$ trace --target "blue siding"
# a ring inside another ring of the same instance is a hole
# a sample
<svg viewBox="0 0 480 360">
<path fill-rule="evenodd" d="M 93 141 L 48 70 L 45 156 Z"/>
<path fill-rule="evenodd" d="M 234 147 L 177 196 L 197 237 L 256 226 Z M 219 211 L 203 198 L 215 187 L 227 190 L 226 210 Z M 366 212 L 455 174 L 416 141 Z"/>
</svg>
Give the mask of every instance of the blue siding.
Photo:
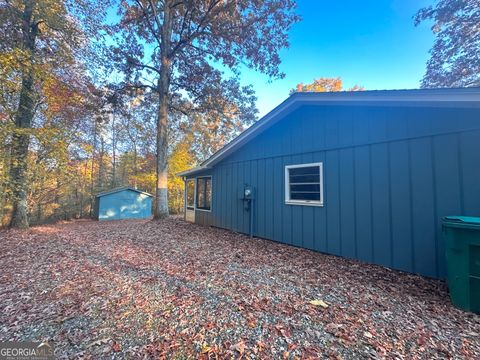
<svg viewBox="0 0 480 360">
<path fill-rule="evenodd" d="M 284 206 L 283 202 L 284 200 L 284 186 L 285 188 L 284 169 L 286 165 L 292 164 L 291 158 L 290 156 L 286 156 L 282 158 L 283 163 L 281 171 L 282 171 L 282 193 L 277 197 L 276 201 L 280 201 L 282 205 L 283 211 L 282 223 L 283 231 L 283 242 L 289 244 L 294 244 L 293 240 L 294 234 L 292 234 L 292 212 L 296 206 Z"/>
<path fill-rule="evenodd" d="M 416 159 L 411 162 L 412 199 L 413 237 L 413 250 L 415 271 L 431 276 L 435 276 L 437 257 L 431 254 L 436 254 L 435 223 L 435 181 L 432 171 L 432 156 L 430 138 L 415 139 L 410 142 L 412 159 Z"/>
<path fill-rule="evenodd" d="M 410 219 L 411 205 L 409 154 L 409 143 L 404 141 L 390 143 L 390 168 L 391 214 L 393 265 L 394 268 L 413 269 L 412 248 L 412 242 L 408 240 L 412 238 L 412 225 Z"/>
<path fill-rule="evenodd" d="M 207 172 L 213 176 L 213 212 L 196 212 L 196 222 L 248 233 L 250 215 L 243 209 L 242 192 L 245 184 L 253 186 L 257 192 L 254 207 L 254 232 L 256 236 L 332 254 L 353 258 L 397 269 L 440 278 L 445 278 L 444 250 L 440 224 L 441 217 L 452 214 L 480 216 L 480 110 L 473 108 L 452 107 L 384 106 L 304 106 L 296 110 L 223 160 Z M 324 162 L 324 207 L 288 205 L 284 204 L 284 169 L 286 165 L 312 162 Z"/>
<path fill-rule="evenodd" d="M 460 134 L 460 150 L 462 166 L 461 166 L 463 185 L 462 183 L 464 210 L 465 215 L 470 216 L 478 215 L 478 210 L 480 195 L 480 168 L 479 164 L 480 152 L 480 130 Z"/>
<path fill-rule="evenodd" d="M 373 262 L 385 266 L 390 266 L 391 264 L 390 209 L 389 178 L 388 143 L 375 144 L 371 146 L 371 160 L 372 190 L 371 194 L 372 198 L 372 207 L 373 217 L 372 222 L 373 258 Z"/>
<path fill-rule="evenodd" d="M 373 211 L 372 202 L 371 167 L 370 163 L 371 153 L 369 145 L 355 148 L 355 207 L 356 229 L 357 256 L 360 261 L 373 262 Z"/>
<path fill-rule="evenodd" d="M 326 159 L 324 165 L 324 187 L 325 203 L 329 206 L 325 206 L 326 214 L 326 221 L 325 225 L 327 230 L 327 252 L 336 255 L 341 255 L 341 232 L 340 213 L 339 174 L 339 166 L 338 151 L 328 151 L 326 154 Z"/>
<path fill-rule="evenodd" d="M 355 213 L 355 193 L 354 187 L 355 183 L 354 162 L 354 152 L 353 148 L 344 148 L 339 152 L 340 170 L 340 184 L 339 188 L 340 198 L 341 239 L 341 254 L 346 257 L 355 258 L 357 257 L 357 247 L 355 235 L 356 222 Z"/>
<path fill-rule="evenodd" d="M 137 219 L 148 218 L 152 216 L 152 200 L 151 196 L 131 190 L 126 189 L 122 191 L 117 192 L 101 196 L 97 199 L 99 203 L 98 218 L 100 220 Z"/>
<path fill-rule="evenodd" d="M 464 212 L 461 181 L 458 140 L 459 136 L 456 134 L 449 134 L 440 136 L 434 138 L 434 148 L 435 160 L 434 167 L 436 183 L 436 191 L 435 195 L 437 206 L 437 211 L 436 236 L 438 240 L 441 237 L 440 228 L 440 215 L 453 214 L 463 214 Z M 444 245 L 442 241 L 437 241 L 438 245 L 437 252 L 438 259 L 442 259 L 444 255 Z M 443 278 L 447 276 L 444 268 L 440 265 L 439 272 L 439 276 Z"/>
</svg>

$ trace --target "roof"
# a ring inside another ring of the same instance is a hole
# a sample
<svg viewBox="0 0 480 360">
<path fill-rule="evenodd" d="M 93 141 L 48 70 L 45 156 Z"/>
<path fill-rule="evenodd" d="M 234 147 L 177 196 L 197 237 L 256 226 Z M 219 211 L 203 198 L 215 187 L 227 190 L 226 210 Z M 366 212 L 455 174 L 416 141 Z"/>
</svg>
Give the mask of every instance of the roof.
<svg viewBox="0 0 480 360">
<path fill-rule="evenodd" d="M 186 170 L 187 171 L 180 172 L 175 175 L 180 176 L 184 176 L 189 175 L 193 173 L 198 173 L 208 168 L 200 166 L 199 166 L 194 168 Z"/>
<path fill-rule="evenodd" d="M 101 192 L 96 195 L 96 197 L 100 197 L 111 194 L 127 190 L 132 191 L 146 195 L 150 197 L 152 197 L 152 195 L 148 193 L 134 188 L 129 186 L 121 186 L 123 187 L 119 187 L 105 191 Z"/>
<path fill-rule="evenodd" d="M 202 163 L 198 167 L 176 174 L 180 176 L 195 175 L 210 168 L 259 134 L 296 109 L 303 105 L 386 105 L 409 106 L 430 103 L 436 104 L 445 103 L 452 103 L 480 107 L 480 87 L 472 87 L 468 88 L 449 88 L 427 89 L 389 90 L 354 91 L 330 92 L 298 92 L 293 94 L 267 114 Z"/>
</svg>

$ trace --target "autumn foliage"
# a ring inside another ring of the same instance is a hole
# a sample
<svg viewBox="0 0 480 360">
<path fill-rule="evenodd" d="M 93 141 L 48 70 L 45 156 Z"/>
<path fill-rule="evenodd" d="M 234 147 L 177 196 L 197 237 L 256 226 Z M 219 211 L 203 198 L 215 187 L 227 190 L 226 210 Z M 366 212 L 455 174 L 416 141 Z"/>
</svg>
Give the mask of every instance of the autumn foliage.
<svg viewBox="0 0 480 360">
<path fill-rule="evenodd" d="M 291 93 L 300 92 L 328 92 L 351 91 L 361 91 L 365 89 L 357 84 L 352 87 L 345 90 L 343 86 L 343 81 L 340 77 L 334 78 L 330 78 L 322 77 L 315 80 L 311 84 L 306 84 L 300 83 L 296 85 L 295 89 L 291 89 Z"/>
<path fill-rule="evenodd" d="M 438 0 L 431 5 L 419 10 L 414 19 L 416 27 L 425 21 L 431 23 L 431 29 L 435 37 L 434 43 L 430 51 L 430 57 L 427 63 L 426 71 L 421 83 L 423 88 L 448 87 L 465 87 L 480 86 L 480 32 L 479 28 L 480 20 L 480 2 L 476 0 Z"/>
</svg>

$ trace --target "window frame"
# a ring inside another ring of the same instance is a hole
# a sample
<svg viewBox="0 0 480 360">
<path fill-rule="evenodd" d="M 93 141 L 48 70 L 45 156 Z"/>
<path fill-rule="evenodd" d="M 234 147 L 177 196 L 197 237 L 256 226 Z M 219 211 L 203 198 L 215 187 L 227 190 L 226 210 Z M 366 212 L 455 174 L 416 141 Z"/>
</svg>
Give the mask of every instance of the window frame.
<svg viewBox="0 0 480 360">
<path fill-rule="evenodd" d="M 323 162 L 316 162 L 314 163 L 309 163 L 289 165 L 285 165 L 285 204 L 290 205 L 317 206 L 324 207 L 324 195 L 323 166 Z M 290 197 L 290 169 L 310 167 L 313 167 L 316 166 L 319 168 L 319 172 L 320 200 L 292 200 Z"/>
<path fill-rule="evenodd" d="M 201 211 L 210 212 L 212 211 L 213 201 L 213 182 L 212 177 L 211 175 L 207 175 L 205 176 L 201 176 L 194 178 L 196 179 L 195 184 L 195 210 Z M 210 187 L 211 189 L 210 194 L 211 192 L 210 201 L 210 207 L 209 209 L 203 208 L 199 208 L 198 205 L 198 180 L 201 179 L 206 179 L 206 178 L 210 179 Z"/>
<path fill-rule="evenodd" d="M 185 182 L 185 198 L 186 210 L 192 210 L 194 211 L 196 207 L 196 185 L 197 183 L 196 178 L 187 178 Z M 191 182 L 189 181 L 193 182 L 193 192 L 194 190 L 193 197 L 193 206 L 189 206 L 188 201 L 188 182 Z"/>
</svg>

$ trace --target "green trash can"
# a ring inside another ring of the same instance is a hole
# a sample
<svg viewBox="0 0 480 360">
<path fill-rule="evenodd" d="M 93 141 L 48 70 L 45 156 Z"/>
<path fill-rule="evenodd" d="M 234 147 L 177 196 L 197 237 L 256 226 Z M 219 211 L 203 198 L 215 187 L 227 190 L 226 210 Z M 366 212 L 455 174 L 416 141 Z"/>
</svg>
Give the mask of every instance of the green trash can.
<svg viewBox="0 0 480 360">
<path fill-rule="evenodd" d="M 442 226 L 445 239 L 445 246 L 448 278 L 447 279 L 452 303 L 458 308 L 480 314 L 480 217 L 449 216 L 442 219 Z"/>
</svg>

